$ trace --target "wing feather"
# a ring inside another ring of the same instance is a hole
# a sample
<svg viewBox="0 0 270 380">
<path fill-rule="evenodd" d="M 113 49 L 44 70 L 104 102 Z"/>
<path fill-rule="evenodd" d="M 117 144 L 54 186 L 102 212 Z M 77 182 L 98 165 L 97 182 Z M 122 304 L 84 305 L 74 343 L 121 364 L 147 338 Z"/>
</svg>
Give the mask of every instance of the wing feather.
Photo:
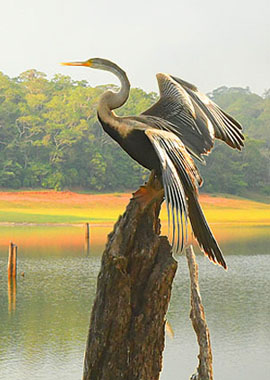
<svg viewBox="0 0 270 380">
<path fill-rule="evenodd" d="M 244 144 L 243 143 L 244 137 L 241 131 L 242 127 L 240 123 L 229 115 L 224 111 L 215 103 L 208 97 L 204 94 L 199 91 L 195 86 L 184 81 L 176 77 L 171 76 L 179 85 L 183 86 L 191 98 L 202 110 L 210 120 L 213 124 L 214 128 L 215 137 L 222 140 L 232 147 L 241 150 L 241 148 Z"/>
<path fill-rule="evenodd" d="M 145 129 L 145 133 L 152 143 L 160 160 L 162 169 L 162 177 L 166 202 L 168 215 L 169 236 L 171 235 L 173 250 L 177 252 L 181 251 L 187 238 L 187 221 L 188 215 L 185 192 L 182 181 L 184 180 L 185 184 L 189 186 L 192 190 L 191 191 L 197 191 L 197 187 L 201 182 L 201 178 L 195 165 L 189 155 L 180 139 L 172 133 L 167 131 L 152 129 Z M 172 220 L 172 232 L 170 235 L 170 223 Z"/>
<path fill-rule="evenodd" d="M 213 262 L 217 262 L 225 268 L 227 267 L 220 249 L 199 205 L 197 194 L 197 189 L 201 182 L 199 173 L 193 161 L 184 146 L 181 140 L 171 132 L 150 128 L 145 130 L 145 133 L 152 143 L 161 163 L 163 184 L 168 214 L 169 236 L 171 236 L 173 252 L 181 252 L 187 239 L 187 219 L 189 218 L 195 236 L 201 249 Z M 172 232 L 170 235 L 170 221 L 172 221 Z"/>
</svg>

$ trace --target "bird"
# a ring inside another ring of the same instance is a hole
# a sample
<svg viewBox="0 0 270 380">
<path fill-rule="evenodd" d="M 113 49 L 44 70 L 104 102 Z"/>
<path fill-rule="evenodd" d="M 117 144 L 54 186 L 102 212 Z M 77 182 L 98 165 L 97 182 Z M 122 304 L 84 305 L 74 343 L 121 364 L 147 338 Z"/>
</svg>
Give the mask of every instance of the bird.
<svg viewBox="0 0 270 380">
<path fill-rule="evenodd" d="M 159 90 L 159 99 L 149 108 L 137 116 L 128 116 L 120 117 L 113 111 L 124 105 L 128 99 L 130 91 L 130 83 L 125 71 L 112 61 L 101 58 L 92 58 L 85 61 L 69 62 L 61 63 L 68 66 L 79 66 L 108 71 L 115 75 L 120 81 L 119 91 L 109 89 L 101 95 L 97 108 L 97 117 L 105 132 L 113 139 L 138 163 L 151 171 L 151 175 L 159 180 L 162 186 L 168 214 L 168 226 L 172 225 L 171 241 L 173 253 L 181 253 L 187 240 L 187 227 L 189 219 L 195 238 L 198 242 L 200 248 L 211 261 L 227 269 L 227 266 L 220 248 L 206 220 L 198 198 L 198 188 L 202 185 L 203 181 L 194 160 L 205 163 L 204 156 L 208 155 L 213 148 L 215 139 L 221 140 L 233 148 L 241 150 L 244 145 L 244 138 L 241 124 L 231 116 L 224 111 L 194 85 L 173 75 L 162 73 L 156 74 Z M 145 186 L 143 191 L 136 192 L 137 197 L 140 201 L 151 190 Z"/>
</svg>

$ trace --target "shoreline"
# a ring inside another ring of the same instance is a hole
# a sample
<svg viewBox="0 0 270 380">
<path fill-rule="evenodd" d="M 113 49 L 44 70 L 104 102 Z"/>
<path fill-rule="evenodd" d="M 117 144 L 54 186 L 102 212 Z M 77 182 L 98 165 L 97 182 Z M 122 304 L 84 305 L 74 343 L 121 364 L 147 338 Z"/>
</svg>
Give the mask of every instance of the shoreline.
<svg viewBox="0 0 270 380">
<path fill-rule="evenodd" d="M 29 191 L 25 192 L 0 192 L 0 226 L 5 227 L 19 226 L 32 227 L 30 226 L 80 227 L 88 223 L 93 226 L 108 227 L 113 226 L 118 219 L 124 212 L 129 201 L 132 195 L 129 193 L 85 194 L 75 193 L 68 191 L 61 192 L 51 191 L 40 192 L 34 191 Z M 229 226 L 237 225 L 240 229 L 242 225 L 249 226 L 270 226 L 270 205 L 268 204 L 245 199 L 239 199 L 207 194 L 201 194 L 199 199 L 207 220 L 210 225 Z M 162 223 L 167 223 L 167 215 L 164 203 L 160 215 Z"/>
<path fill-rule="evenodd" d="M 0 222 L 0 227 L 57 227 L 72 227 L 81 228 L 85 226 L 86 222 L 76 223 L 49 223 L 43 222 L 45 223 L 25 222 Z M 240 221 L 230 222 L 232 221 L 224 222 L 213 222 L 209 222 L 212 226 L 225 227 L 235 227 L 239 228 L 246 227 L 270 227 L 270 223 L 260 222 L 262 223 L 249 221 L 247 222 Z M 115 221 L 103 223 L 101 222 L 96 223 L 94 222 L 88 222 L 90 227 L 113 227 L 117 220 L 117 218 Z M 167 220 L 161 220 L 161 223 L 167 224 Z"/>
</svg>

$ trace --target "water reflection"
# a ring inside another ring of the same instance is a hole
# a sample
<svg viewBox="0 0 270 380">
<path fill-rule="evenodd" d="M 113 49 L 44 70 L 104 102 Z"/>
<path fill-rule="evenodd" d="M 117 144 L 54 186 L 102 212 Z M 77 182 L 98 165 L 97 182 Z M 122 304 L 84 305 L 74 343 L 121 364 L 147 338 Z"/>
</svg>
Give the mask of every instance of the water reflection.
<svg viewBox="0 0 270 380">
<path fill-rule="evenodd" d="M 16 278 L 14 277 L 8 277 L 8 307 L 9 313 L 14 312 L 16 309 L 16 286 L 17 288 Z"/>
<path fill-rule="evenodd" d="M 12 372 L 12 380 L 59 379 L 72 380 L 81 378 L 85 344 L 89 325 L 90 310 L 95 294 L 96 280 L 100 264 L 100 254 L 103 250 L 107 235 L 111 230 L 111 226 L 90 227 L 90 244 L 88 253 L 85 244 L 84 227 L 1 227 L 0 234 L 0 375 L 1 380 L 9 380 Z M 270 371 L 269 357 L 270 353 L 270 329 L 269 324 L 270 302 L 269 295 L 270 281 L 269 277 L 270 267 L 269 242 L 270 229 L 266 227 L 254 228 L 221 228 L 214 226 L 216 235 L 223 249 L 229 268 L 227 272 L 212 264 L 202 255 L 198 257 L 200 276 L 200 286 L 210 331 L 214 358 L 214 376 L 220 380 L 237 379 L 252 380 Z M 174 283 L 168 318 L 175 335 L 175 339 L 167 339 L 162 380 L 170 380 L 176 378 L 189 378 L 197 364 L 197 346 L 196 339 L 189 320 L 189 283 L 187 266 L 184 257 L 179 257 L 179 267 Z M 7 264 L 8 244 L 12 240 L 19 246 L 17 283 L 7 281 Z M 24 277 L 19 274 L 25 272 Z"/>
<path fill-rule="evenodd" d="M 34 226 L 0 227 L 0 255 L 4 255 L 10 241 L 14 241 L 20 249 L 20 256 L 26 254 L 29 258 L 29 255 L 40 256 L 78 256 L 78 251 L 98 255 L 103 251 L 108 235 L 112 230 L 112 224 L 105 224 L 103 225 L 90 225 L 89 240 L 85 236 L 85 225 L 71 226 Z M 217 224 L 211 226 L 216 238 L 223 250 L 225 255 L 236 254 L 269 254 L 270 226 L 222 226 Z M 166 235 L 167 229 L 167 225 L 163 222 L 162 229 L 162 233 Z M 192 234 L 189 233 L 190 237 L 189 242 L 196 245 L 196 241 L 192 238 Z"/>
<path fill-rule="evenodd" d="M 265 376 L 270 370 L 269 356 L 270 352 L 270 327 L 269 323 L 270 299 L 268 290 L 270 286 L 270 255 L 250 255 L 240 256 L 232 255 L 227 258 L 229 268 L 227 272 L 219 270 L 217 266 L 209 266 L 207 260 L 202 257 L 198 258 L 200 273 L 200 287 L 211 337 L 214 361 L 214 377 L 221 380 L 230 379 L 234 380 L 239 379 L 252 380 Z M 167 339 L 164 368 L 161 380 L 174 379 L 176 373 L 182 374 L 179 378 L 189 378 L 197 364 L 196 356 L 198 352 L 195 335 L 190 324 L 188 315 L 189 305 L 189 285 L 187 268 L 184 258 L 181 258 L 174 285 L 168 317 L 175 332 L 175 340 Z"/>
</svg>

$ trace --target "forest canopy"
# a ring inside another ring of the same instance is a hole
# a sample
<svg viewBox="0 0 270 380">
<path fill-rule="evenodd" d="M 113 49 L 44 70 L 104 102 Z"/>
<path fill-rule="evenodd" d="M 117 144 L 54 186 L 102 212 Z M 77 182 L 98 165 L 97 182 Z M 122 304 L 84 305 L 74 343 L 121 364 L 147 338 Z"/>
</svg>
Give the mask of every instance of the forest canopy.
<svg viewBox="0 0 270 380">
<path fill-rule="evenodd" d="M 85 191 L 117 191 L 134 190 L 147 179 L 148 172 L 135 162 L 104 133 L 97 120 L 96 109 L 99 97 L 108 87 L 115 87 L 114 85 L 91 87 L 87 81 L 73 81 L 70 77 L 57 74 L 50 81 L 44 73 L 29 69 L 16 78 L 10 78 L 0 72 L 0 187 L 9 189 L 34 188 L 41 188 L 61 190 L 66 189 Z M 216 103 L 242 123 L 246 140 L 244 150 L 240 152 L 231 149 L 222 143 L 216 143 L 211 155 L 206 158 L 207 166 L 199 165 L 204 181 L 202 191 L 227 193 L 241 195 L 251 192 L 270 195 L 270 186 L 269 182 L 270 170 L 269 152 L 270 148 L 270 88 L 261 96 L 252 93 L 249 88 L 227 87 L 223 86 L 208 94 Z M 147 93 L 140 89 L 132 88 L 127 104 L 116 112 L 120 115 L 136 115 L 148 108 L 159 97 L 155 92 Z"/>
</svg>

